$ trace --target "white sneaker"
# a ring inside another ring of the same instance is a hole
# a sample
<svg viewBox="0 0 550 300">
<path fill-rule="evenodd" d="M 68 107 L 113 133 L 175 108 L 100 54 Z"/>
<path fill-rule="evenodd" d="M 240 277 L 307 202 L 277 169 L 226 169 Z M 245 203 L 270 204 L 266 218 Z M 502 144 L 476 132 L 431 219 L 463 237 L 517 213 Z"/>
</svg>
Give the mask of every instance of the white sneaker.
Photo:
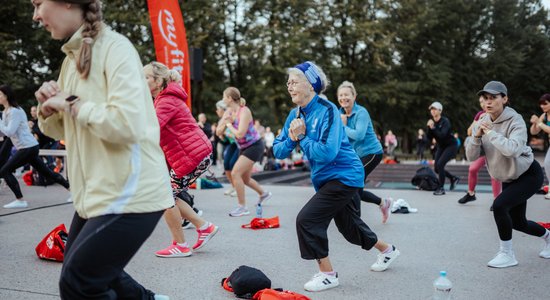
<svg viewBox="0 0 550 300">
<path fill-rule="evenodd" d="M 386 223 L 390 215 L 390 210 L 392 206 L 393 202 L 393 199 L 390 197 L 388 197 L 383 199 L 380 205 L 380 209 L 383 217 L 382 222 L 384 224 Z"/>
<path fill-rule="evenodd" d="M 15 200 L 3 206 L 3 208 L 27 208 L 28 206 L 28 205 L 27 201 L 21 200 Z"/>
<path fill-rule="evenodd" d="M 548 194 L 545 194 L 544 198 L 548 200 L 550 200 L 550 192 L 546 193 Z"/>
<path fill-rule="evenodd" d="M 546 259 L 550 259 L 550 239 L 545 239 L 545 246 L 541 252 L 540 251 L 539 256 Z"/>
<path fill-rule="evenodd" d="M 237 197 L 237 193 L 236 190 L 233 190 L 229 195 L 232 197 Z"/>
<path fill-rule="evenodd" d="M 393 250 L 391 253 L 385 254 L 382 253 L 378 254 L 378 257 L 376 262 L 372 265 L 371 266 L 371 270 L 374 271 L 378 272 L 385 271 L 396 258 L 400 255 L 400 251 L 397 249 L 392 244 Z"/>
<path fill-rule="evenodd" d="M 224 193 L 224 195 L 228 196 L 235 191 L 233 188 L 229 188 L 231 189 L 227 189 Z"/>
<path fill-rule="evenodd" d="M 500 250 L 492 260 L 488 262 L 488 266 L 490 267 L 497 268 L 503 268 L 515 266 L 519 263 L 518 262 L 515 258 L 515 256 L 513 252 L 507 252 Z"/>
<path fill-rule="evenodd" d="M 170 298 L 168 296 L 164 295 L 155 294 L 154 296 L 154 300 L 169 300 Z"/>
<path fill-rule="evenodd" d="M 264 194 L 259 197 L 258 203 L 261 204 L 262 204 L 268 200 L 272 197 L 272 193 L 270 192 L 265 192 Z"/>
<path fill-rule="evenodd" d="M 337 272 L 334 276 L 326 274 L 321 271 L 313 276 L 311 280 L 304 284 L 304 288 L 306 291 L 315 292 L 321 291 L 332 288 L 337 287 L 339 284 Z"/>
<path fill-rule="evenodd" d="M 234 217 L 238 217 L 248 215 L 250 214 L 249 210 L 246 207 L 238 206 L 236 208 L 232 210 L 229 214 L 229 216 Z"/>
</svg>

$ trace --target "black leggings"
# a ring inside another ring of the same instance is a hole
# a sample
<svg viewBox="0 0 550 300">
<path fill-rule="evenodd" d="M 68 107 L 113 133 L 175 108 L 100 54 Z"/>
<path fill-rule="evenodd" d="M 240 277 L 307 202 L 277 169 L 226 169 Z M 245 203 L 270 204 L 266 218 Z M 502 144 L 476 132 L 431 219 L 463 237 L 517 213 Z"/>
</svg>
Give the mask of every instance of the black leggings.
<svg viewBox="0 0 550 300">
<path fill-rule="evenodd" d="M 455 176 L 445 170 L 446 164 L 452 159 L 456 157 L 458 149 L 457 144 L 452 144 L 454 145 L 449 145 L 444 147 L 440 145 L 437 146 L 437 150 L 435 154 L 435 171 L 439 177 L 439 188 L 443 188 L 445 181 L 445 177 L 448 177 L 451 181 Z"/>
<path fill-rule="evenodd" d="M 23 196 L 18 182 L 13 173 L 17 168 L 29 164 L 36 169 L 38 173 L 69 189 L 69 183 L 65 180 L 61 174 L 54 172 L 46 166 L 42 159 L 39 156 L 39 146 L 38 145 L 31 147 L 17 150 L 0 169 L 0 177 L 4 178 L 9 187 L 15 195 L 17 199 L 21 199 Z M 8 152 L 3 148 L 8 147 L 11 149 L 11 141 L 9 143 L 5 141 L 0 150 L 0 155 Z"/>
<path fill-rule="evenodd" d="M 65 256 L 59 283 L 61 299 L 126 299 L 149 300 L 154 299 L 154 293 L 145 288 L 124 271 L 125 267 L 154 229 L 164 211 L 148 213 L 111 215 L 100 216 L 84 220 L 75 213 L 69 231 L 69 235 L 65 251 Z"/>
<path fill-rule="evenodd" d="M 361 158 L 362 163 L 364 168 L 364 176 L 366 181 L 368 176 L 379 164 L 383 158 L 383 154 L 370 154 Z M 381 198 L 366 190 L 362 189 L 359 192 L 360 198 L 362 201 L 379 205 L 381 204 Z"/>
<path fill-rule="evenodd" d="M 329 249 L 328 244 L 327 229 L 332 219 L 334 219 L 336 227 L 348 242 L 356 245 L 360 245 L 363 249 L 368 250 L 372 248 L 377 242 L 377 237 L 363 221 L 360 216 L 360 201 L 358 197 L 358 192 L 359 188 L 347 186 L 338 181 L 335 180 L 325 183 L 300 211 L 296 219 L 296 227 L 300 251 L 302 259 L 321 259 L 328 256 Z"/>
<path fill-rule="evenodd" d="M 529 169 L 522 174 L 519 178 L 510 182 L 502 182 L 502 193 L 495 199 L 493 206 L 493 213 L 499 234 L 500 240 L 507 241 L 512 239 L 512 229 L 513 229 L 535 236 L 542 237 L 546 231 L 544 227 L 537 223 L 526 219 L 526 208 L 527 200 L 539 190 L 543 182 L 543 173 L 539 164 L 535 159 Z"/>
</svg>

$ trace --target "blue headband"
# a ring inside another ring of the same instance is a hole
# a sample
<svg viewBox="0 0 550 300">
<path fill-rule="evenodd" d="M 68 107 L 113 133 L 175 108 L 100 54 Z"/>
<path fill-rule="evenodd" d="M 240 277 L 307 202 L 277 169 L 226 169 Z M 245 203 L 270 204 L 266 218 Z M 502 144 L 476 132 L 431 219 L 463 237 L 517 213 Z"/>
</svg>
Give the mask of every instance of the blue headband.
<svg viewBox="0 0 550 300">
<path fill-rule="evenodd" d="M 294 68 L 296 68 L 303 72 L 306 77 L 308 81 L 313 87 L 315 92 L 318 94 L 321 92 L 322 88 L 322 84 L 321 79 L 316 69 L 312 63 L 308 61 L 307 61 L 303 63 L 295 66 Z"/>
</svg>

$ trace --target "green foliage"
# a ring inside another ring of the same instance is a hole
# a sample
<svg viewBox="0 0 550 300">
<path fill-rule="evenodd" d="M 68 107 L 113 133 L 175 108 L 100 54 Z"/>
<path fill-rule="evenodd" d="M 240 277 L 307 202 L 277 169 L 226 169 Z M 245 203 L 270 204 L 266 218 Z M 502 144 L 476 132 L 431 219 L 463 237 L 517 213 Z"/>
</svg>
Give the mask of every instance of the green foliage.
<svg viewBox="0 0 550 300">
<path fill-rule="evenodd" d="M 550 90 L 550 50 L 550 21 L 548 11 L 542 7 L 540 0 L 448 0 L 316 0 L 310 1 L 288 0 L 202 0 L 184 1 L 180 0 L 189 46 L 203 50 L 203 81 L 192 83 L 193 113 L 205 112 L 211 121 L 215 120 L 214 106 L 227 86 L 237 86 L 252 109 L 254 116 L 275 130 L 280 127 L 292 105 L 286 90 L 286 69 L 305 60 L 315 61 L 324 69 L 332 83 L 325 94 L 336 103 L 336 88 L 344 80 L 353 81 L 358 92 L 358 103 L 367 107 L 380 135 L 390 129 L 402 139 L 401 146 L 409 151 L 417 129 L 425 126 L 429 117 L 428 106 L 433 101 L 443 102 L 445 114 L 451 119 L 454 130 L 464 136 L 473 116 L 479 108 L 476 93 L 487 81 L 495 79 L 505 82 L 509 89 L 513 107 L 526 117 L 538 112 L 537 98 Z M 63 56 L 60 42 L 52 41 L 48 32 L 32 21 L 32 6 L 28 0 L 6 0 L 0 8 L 3 17 L 0 21 L 0 82 L 10 83 L 27 106 L 33 103 L 33 92 L 43 81 L 55 79 Z M 128 37 L 135 44 L 144 64 L 154 60 L 155 55 L 146 0 L 104 0 L 104 13 L 107 24 Z"/>
</svg>

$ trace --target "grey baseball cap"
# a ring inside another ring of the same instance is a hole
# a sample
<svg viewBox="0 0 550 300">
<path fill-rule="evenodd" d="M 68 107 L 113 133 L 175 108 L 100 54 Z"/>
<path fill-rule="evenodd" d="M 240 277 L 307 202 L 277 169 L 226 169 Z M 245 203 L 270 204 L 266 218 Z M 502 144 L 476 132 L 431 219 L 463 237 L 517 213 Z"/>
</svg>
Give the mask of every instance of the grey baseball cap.
<svg viewBox="0 0 550 300">
<path fill-rule="evenodd" d="M 485 85 L 483 89 L 478 92 L 477 95 L 480 96 L 485 93 L 488 93 L 494 95 L 502 94 L 506 96 L 507 96 L 507 89 L 505 85 L 502 82 L 498 81 L 490 81 Z"/>
</svg>

